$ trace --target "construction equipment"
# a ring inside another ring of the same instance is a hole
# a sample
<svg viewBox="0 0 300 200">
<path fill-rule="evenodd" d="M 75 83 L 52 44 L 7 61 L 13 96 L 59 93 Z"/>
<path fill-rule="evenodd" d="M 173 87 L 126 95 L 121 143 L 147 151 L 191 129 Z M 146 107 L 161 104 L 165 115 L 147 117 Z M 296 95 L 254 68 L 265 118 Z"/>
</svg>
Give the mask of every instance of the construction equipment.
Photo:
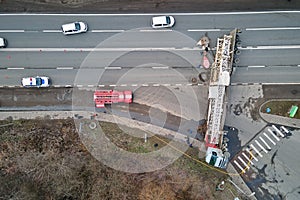
<svg viewBox="0 0 300 200">
<path fill-rule="evenodd" d="M 96 90 L 94 93 L 94 98 L 95 106 L 98 108 L 104 108 L 106 104 L 119 103 L 123 102 L 124 103 L 132 103 L 132 91 L 123 91 L 107 90 Z"/>
<path fill-rule="evenodd" d="M 206 153 L 206 162 L 209 164 L 219 168 L 226 168 L 229 161 L 230 155 L 227 148 L 227 144 L 223 136 L 227 133 L 223 131 L 226 112 L 226 87 L 228 87 L 230 83 L 230 75 L 232 71 L 233 54 L 235 45 L 236 29 L 228 35 L 224 35 L 223 39 L 218 38 L 216 55 L 215 57 L 215 61 L 211 68 L 211 73 L 209 85 L 209 104 L 207 122 L 207 129 L 205 135 L 205 142 L 207 150 Z"/>
</svg>

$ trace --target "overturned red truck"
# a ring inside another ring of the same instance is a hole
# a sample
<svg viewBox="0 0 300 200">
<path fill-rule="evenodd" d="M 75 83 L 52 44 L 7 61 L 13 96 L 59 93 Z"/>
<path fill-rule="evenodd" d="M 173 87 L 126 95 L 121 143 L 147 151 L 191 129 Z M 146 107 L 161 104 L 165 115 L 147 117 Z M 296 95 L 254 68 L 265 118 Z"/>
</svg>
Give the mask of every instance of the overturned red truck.
<svg viewBox="0 0 300 200">
<path fill-rule="evenodd" d="M 132 91 L 125 91 L 107 90 L 96 90 L 94 93 L 94 98 L 95 106 L 98 108 L 103 108 L 108 104 L 119 103 L 123 102 L 124 103 L 132 103 Z"/>
</svg>

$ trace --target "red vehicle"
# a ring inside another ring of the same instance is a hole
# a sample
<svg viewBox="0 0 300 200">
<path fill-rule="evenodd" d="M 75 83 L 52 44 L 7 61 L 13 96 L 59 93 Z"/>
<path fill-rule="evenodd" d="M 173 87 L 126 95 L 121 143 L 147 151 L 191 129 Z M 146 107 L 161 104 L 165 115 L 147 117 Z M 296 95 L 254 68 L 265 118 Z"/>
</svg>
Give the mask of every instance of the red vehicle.
<svg viewBox="0 0 300 200">
<path fill-rule="evenodd" d="M 94 93 L 94 101 L 97 108 L 104 108 L 106 103 L 107 104 L 118 103 L 122 102 L 127 103 L 132 103 L 132 91 L 121 91 L 123 92 L 112 90 L 96 90 Z"/>
</svg>

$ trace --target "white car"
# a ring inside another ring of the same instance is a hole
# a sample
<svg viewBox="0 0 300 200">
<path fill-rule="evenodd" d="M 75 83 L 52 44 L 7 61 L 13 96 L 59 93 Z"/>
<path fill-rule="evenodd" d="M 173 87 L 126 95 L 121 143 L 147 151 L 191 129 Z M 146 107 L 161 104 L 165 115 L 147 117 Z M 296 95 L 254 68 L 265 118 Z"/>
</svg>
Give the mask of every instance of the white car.
<svg viewBox="0 0 300 200">
<path fill-rule="evenodd" d="M 50 85 L 50 78 L 45 76 L 37 76 L 35 77 L 28 77 L 22 78 L 22 81 L 21 82 L 23 87 L 38 87 L 36 88 L 43 87 L 49 87 Z"/>
<path fill-rule="evenodd" d="M 0 48 L 5 48 L 7 45 L 7 40 L 5 38 L 1 38 L 0 36 Z"/>
<path fill-rule="evenodd" d="M 72 22 L 74 23 L 70 23 L 62 25 L 61 29 L 62 29 L 63 34 L 67 35 L 80 33 L 87 32 L 88 28 L 87 24 L 84 22 Z"/>
<path fill-rule="evenodd" d="M 175 23 L 175 21 L 174 17 L 170 16 L 156 16 L 158 17 L 153 17 L 151 21 L 151 24 L 152 28 L 164 28 L 173 27 Z"/>
</svg>

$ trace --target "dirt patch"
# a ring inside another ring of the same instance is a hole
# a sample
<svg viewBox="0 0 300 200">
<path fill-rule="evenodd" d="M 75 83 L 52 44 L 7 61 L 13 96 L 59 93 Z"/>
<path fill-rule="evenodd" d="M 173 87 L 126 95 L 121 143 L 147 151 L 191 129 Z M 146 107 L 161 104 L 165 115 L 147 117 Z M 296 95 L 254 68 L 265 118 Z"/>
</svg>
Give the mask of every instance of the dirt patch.
<svg viewBox="0 0 300 200">
<path fill-rule="evenodd" d="M 31 12 L 36 13 L 40 12 L 59 13 L 142 13 L 149 12 L 147 13 L 164 12 L 196 12 L 219 11 L 244 11 L 267 10 L 298 10 L 300 7 L 300 2 L 295 0 L 284 0 L 280 1 L 276 0 L 265 0 L 263 3 L 259 0 L 238 0 L 234 1 L 214 0 L 209 1 L 205 0 L 185 0 L 184 3 L 180 0 L 141 0 L 143 1 L 135 0 L 0 0 L 0 12 L 9 12 L 13 13 L 20 12 Z"/>
<path fill-rule="evenodd" d="M 101 163 L 93 158 L 81 142 L 77 134 L 72 120 L 27 120 L 9 121 L 0 121 L 0 155 L 1 159 L 0 166 L 0 196 L 5 199 L 57 199 L 61 200 L 78 199 L 90 200 L 107 199 L 228 199 L 232 198 L 232 192 L 237 196 L 235 189 L 230 185 L 225 185 L 225 189 L 223 192 L 215 191 L 215 186 L 222 180 L 228 178 L 225 175 L 210 169 L 189 158 L 184 156 L 180 158 L 171 165 L 161 170 L 149 173 L 135 174 L 130 174 L 114 170 L 105 166 Z M 144 141 L 129 139 L 123 136 L 117 137 L 122 140 L 119 144 L 125 149 L 130 148 L 134 151 L 141 151 L 138 147 Z M 115 134 L 123 134 L 112 124 L 108 122 L 105 126 Z M 149 140 L 149 146 L 145 146 L 142 150 L 153 151 L 153 143 L 158 142 Z M 193 157 L 197 157 L 197 149 L 191 147 L 187 153 Z"/>
</svg>

